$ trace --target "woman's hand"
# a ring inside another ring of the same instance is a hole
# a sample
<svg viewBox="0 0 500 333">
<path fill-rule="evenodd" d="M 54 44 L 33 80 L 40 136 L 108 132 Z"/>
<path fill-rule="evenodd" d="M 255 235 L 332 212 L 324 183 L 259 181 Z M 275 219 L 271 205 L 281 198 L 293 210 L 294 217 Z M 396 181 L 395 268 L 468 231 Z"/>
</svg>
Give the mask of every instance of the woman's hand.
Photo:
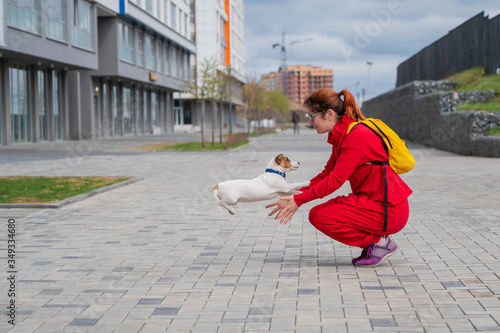
<svg viewBox="0 0 500 333">
<path fill-rule="evenodd" d="M 296 203 L 293 196 L 280 197 L 280 199 L 273 203 L 266 206 L 265 208 L 270 208 L 274 206 L 278 206 L 267 216 L 271 216 L 278 212 L 274 220 L 280 220 L 280 224 L 287 224 L 292 218 L 299 207 Z"/>
</svg>

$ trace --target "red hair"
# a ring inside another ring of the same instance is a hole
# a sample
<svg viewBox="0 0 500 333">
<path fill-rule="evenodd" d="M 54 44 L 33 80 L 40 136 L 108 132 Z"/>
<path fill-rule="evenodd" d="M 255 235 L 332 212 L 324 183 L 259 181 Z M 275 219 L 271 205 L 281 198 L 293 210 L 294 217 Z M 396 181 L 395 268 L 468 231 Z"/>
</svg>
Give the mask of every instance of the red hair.
<svg viewBox="0 0 500 333">
<path fill-rule="evenodd" d="M 303 103 L 303 106 L 309 110 L 318 113 L 326 112 L 327 110 L 331 109 L 340 117 L 345 114 L 351 119 L 356 121 L 365 119 L 365 117 L 362 113 L 353 96 L 348 90 L 344 89 L 338 93 L 329 88 L 323 88 L 311 94 Z M 343 101 L 340 96 L 345 96 Z"/>
</svg>

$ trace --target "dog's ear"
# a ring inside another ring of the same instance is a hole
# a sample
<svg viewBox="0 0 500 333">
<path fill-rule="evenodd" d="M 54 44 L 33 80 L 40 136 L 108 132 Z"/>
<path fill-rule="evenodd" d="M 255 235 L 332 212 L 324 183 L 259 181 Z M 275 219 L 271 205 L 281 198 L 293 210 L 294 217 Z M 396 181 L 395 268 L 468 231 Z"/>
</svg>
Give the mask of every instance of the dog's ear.
<svg viewBox="0 0 500 333">
<path fill-rule="evenodd" d="M 278 157 L 277 155 L 274 161 L 278 164 L 280 164 L 281 159 L 283 158 L 283 154 L 279 154 Z"/>
</svg>

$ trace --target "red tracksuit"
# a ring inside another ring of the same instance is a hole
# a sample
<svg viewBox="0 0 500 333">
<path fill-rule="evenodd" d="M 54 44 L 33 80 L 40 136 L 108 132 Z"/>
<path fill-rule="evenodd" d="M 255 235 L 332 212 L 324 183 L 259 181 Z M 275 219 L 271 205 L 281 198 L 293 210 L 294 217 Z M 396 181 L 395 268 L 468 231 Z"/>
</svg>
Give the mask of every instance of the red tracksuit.
<svg viewBox="0 0 500 333">
<path fill-rule="evenodd" d="M 328 141 L 332 146 L 332 154 L 323 171 L 311 180 L 311 184 L 307 187 L 302 189 L 302 193 L 294 195 L 295 202 L 300 206 L 312 200 L 322 198 L 332 193 L 338 189 L 348 180 L 351 186 L 352 193 L 347 196 L 340 196 L 312 208 L 309 215 L 309 219 L 312 225 L 328 236 L 342 243 L 363 248 L 374 242 L 379 241 L 381 236 L 397 233 L 406 225 L 409 215 L 408 197 L 413 192 L 396 173 L 387 165 L 383 166 L 364 163 L 374 161 L 388 161 L 388 156 L 381 139 L 371 130 L 364 126 L 355 126 L 347 136 L 348 125 L 354 121 L 344 115 L 328 136 Z M 388 215 L 387 232 L 382 232 L 383 228 L 385 212 L 384 207 L 384 167 L 387 171 L 388 197 Z"/>
</svg>

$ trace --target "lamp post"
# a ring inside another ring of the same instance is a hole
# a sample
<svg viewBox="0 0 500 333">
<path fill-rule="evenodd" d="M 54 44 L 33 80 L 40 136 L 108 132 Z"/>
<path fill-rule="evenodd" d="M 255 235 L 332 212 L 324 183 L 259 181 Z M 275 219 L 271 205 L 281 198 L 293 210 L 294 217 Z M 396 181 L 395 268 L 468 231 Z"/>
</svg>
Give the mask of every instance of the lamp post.
<svg viewBox="0 0 500 333">
<path fill-rule="evenodd" d="M 368 76 L 367 83 L 366 94 L 367 98 L 369 98 L 369 94 L 370 80 L 370 69 L 373 64 L 372 62 L 367 62 L 368 68 Z"/>
<path fill-rule="evenodd" d="M 232 134 L 232 111 L 231 92 L 231 75 L 232 69 L 230 65 L 227 67 L 228 71 L 228 93 L 229 111 L 229 134 Z"/>
</svg>

